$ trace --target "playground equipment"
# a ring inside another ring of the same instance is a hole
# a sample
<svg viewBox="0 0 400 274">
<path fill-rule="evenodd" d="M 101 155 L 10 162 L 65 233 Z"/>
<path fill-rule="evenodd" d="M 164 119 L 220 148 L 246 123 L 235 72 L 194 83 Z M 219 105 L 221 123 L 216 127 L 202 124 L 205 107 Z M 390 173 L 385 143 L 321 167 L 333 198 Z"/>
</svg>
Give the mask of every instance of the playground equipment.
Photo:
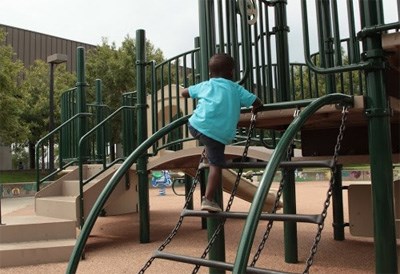
<svg viewBox="0 0 400 274">
<path fill-rule="evenodd" d="M 152 177 L 151 182 L 153 187 L 155 187 L 159 189 L 159 195 L 162 196 L 166 195 L 166 187 L 171 186 L 173 182 L 172 183 L 171 177 L 168 171 L 166 170 L 162 170 L 160 171 L 152 171 Z"/>
<path fill-rule="evenodd" d="M 159 251 L 153 256 L 212 268 L 211 272 L 225 270 L 241 273 L 254 271 L 264 273 L 270 270 L 254 268 L 255 263 L 248 264 L 250 249 L 253 243 L 255 230 L 260 219 L 269 219 L 271 229 L 273 221 L 285 221 L 285 262 L 297 263 L 297 246 L 296 221 L 312 222 L 317 224 L 316 244 L 320 239 L 325 217 L 332 196 L 336 240 L 344 240 L 344 224 L 341 194 L 341 165 L 362 163 L 371 165 L 371 185 L 376 263 L 376 272 L 397 273 L 396 234 L 392 169 L 394 163 L 399 163 L 399 138 L 398 133 L 400 118 L 398 83 L 384 84 L 398 78 L 398 71 L 391 69 L 398 66 L 398 47 L 389 42 L 398 39 L 398 32 L 385 33 L 400 28 L 399 22 L 387 23 L 383 21 L 383 1 L 359 1 L 360 29 L 356 29 L 353 1 L 346 1 L 349 38 L 341 39 L 340 33 L 337 1 L 320 0 L 315 2 L 317 26 L 318 50 L 314 55 L 310 52 L 309 8 L 306 0 L 301 0 L 305 64 L 290 64 L 286 7 L 289 3 L 285 1 L 215 1 L 199 0 L 200 37 L 194 41 L 196 49 L 182 54 L 160 64 L 145 60 L 144 47 L 145 39 L 143 30 L 137 30 L 137 92 L 130 94 L 129 102 L 121 112 L 128 113 L 134 104 L 138 123 L 136 144 L 124 145 L 127 149 L 119 167 L 102 191 L 86 219 L 81 215 L 81 231 L 67 270 L 70 274 L 75 272 L 91 229 L 115 188 L 136 162 L 140 223 L 140 242 L 149 242 L 149 220 L 148 173 L 150 165 L 149 157 L 157 156 L 163 149 L 177 150 L 195 145 L 189 136 L 185 124 L 196 102 L 179 100 L 180 87 L 208 79 L 207 62 L 214 52 L 227 52 L 237 60 L 236 78 L 249 90 L 253 90 L 265 103 L 253 129 L 249 110 L 243 110 L 238 131 L 237 144 L 261 145 L 275 150 L 268 162 L 259 163 L 259 167 L 265 168 L 262 178 L 252 200 L 250 212 L 242 214 L 228 213 L 214 214 L 190 212 L 185 209 L 184 213 L 208 218 L 210 260 L 180 256 Z M 332 168 L 333 176 L 329 185 L 327 199 L 319 216 L 301 216 L 296 214 L 294 170 L 298 167 L 316 165 Z M 60 165 L 60 170 L 79 162 L 80 169 L 90 162 L 93 154 L 84 140 L 92 133 L 99 133 L 106 122 L 98 122 L 98 127 L 88 130 L 83 75 L 79 75 L 75 101 L 77 112 L 67 119 L 69 124 L 76 120 L 75 143 L 69 143 L 74 153 L 69 163 Z M 223 230 L 213 217 L 247 218 L 234 263 L 226 263 L 223 252 Z M 262 208 L 270 189 L 273 176 L 279 167 L 285 175 L 278 193 L 283 192 L 283 214 L 264 214 Z M 151 96 L 147 96 L 145 84 L 145 68 L 150 66 L 152 74 Z M 287 153 L 288 148 L 301 143 L 302 157 L 297 157 Z M 239 175 L 243 167 L 254 167 L 255 163 L 231 164 Z M 312 245 L 306 271 L 311 267 L 317 246 Z M 94 158 L 103 165 L 101 173 L 112 167 L 101 157 Z M 95 179 L 97 174 L 85 181 L 82 174 L 79 181 L 81 186 Z M 342 113 L 335 108 L 339 104 L 350 111 Z M 171 161 L 172 169 L 184 168 Z M 67 128 L 67 124 L 62 124 L 56 131 Z M 100 145 L 105 143 L 100 137 L 96 142 Z M 332 153 L 334 160 L 326 160 Z M 188 198 L 184 208 L 190 207 Z M 396 52 L 393 56 L 388 55 L 388 51 Z M 82 191 L 79 200 L 84 203 Z M 216 237 L 213 230 L 221 231 Z M 162 78 L 157 84 L 156 75 Z M 151 113 L 151 123 L 146 118 Z M 181 216 L 177 226 L 181 227 Z M 348 57 L 342 55 L 342 48 Z M 193 176 L 193 171 L 185 171 Z M 151 131 L 146 127 L 151 124 Z"/>
</svg>

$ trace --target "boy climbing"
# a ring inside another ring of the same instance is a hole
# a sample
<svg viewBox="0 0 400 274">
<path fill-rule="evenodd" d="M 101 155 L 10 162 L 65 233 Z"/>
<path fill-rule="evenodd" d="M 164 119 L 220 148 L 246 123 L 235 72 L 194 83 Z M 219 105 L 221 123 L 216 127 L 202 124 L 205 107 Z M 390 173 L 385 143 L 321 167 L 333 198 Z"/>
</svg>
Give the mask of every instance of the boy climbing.
<svg viewBox="0 0 400 274">
<path fill-rule="evenodd" d="M 229 144 L 235 137 L 237 125 L 240 115 L 240 111 L 241 107 L 248 107 L 252 106 L 252 112 L 255 114 L 262 105 L 261 100 L 255 95 L 237 83 L 233 81 L 234 70 L 235 66 L 234 60 L 231 56 L 221 53 L 211 57 L 209 64 L 210 79 L 190 87 L 182 91 L 182 96 L 186 98 L 193 98 L 198 99 L 197 106 L 189 120 L 188 126 L 191 135 L 197 139 L 204 145 L 209 164 L 209 170 L 208 181 L 205 195 L 202 199 L 201 209 L 213 212 L 218 212 L 222 211 L 218 204 L 214 200 L 214 194 L 221 181 L 222 173 L 222 168 L 225 164 L 225 159 L 224 155 L 225 145 Z"/>
</svg>

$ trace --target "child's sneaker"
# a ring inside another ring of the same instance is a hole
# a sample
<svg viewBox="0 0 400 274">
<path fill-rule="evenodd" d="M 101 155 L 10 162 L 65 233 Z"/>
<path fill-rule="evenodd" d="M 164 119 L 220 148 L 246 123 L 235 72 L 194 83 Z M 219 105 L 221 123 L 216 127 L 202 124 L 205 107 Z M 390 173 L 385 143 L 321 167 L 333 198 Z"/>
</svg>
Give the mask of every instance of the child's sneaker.
<svg viewBox="0 0 400 274">
<path fill-rule="evenodd" d="M 205 210 L 211 212 L 221 212 L 222 210 L 218 204 L 212 201 L 210 201 L 204 197 L 202 199 L 201 210 Z"/>
</svg>

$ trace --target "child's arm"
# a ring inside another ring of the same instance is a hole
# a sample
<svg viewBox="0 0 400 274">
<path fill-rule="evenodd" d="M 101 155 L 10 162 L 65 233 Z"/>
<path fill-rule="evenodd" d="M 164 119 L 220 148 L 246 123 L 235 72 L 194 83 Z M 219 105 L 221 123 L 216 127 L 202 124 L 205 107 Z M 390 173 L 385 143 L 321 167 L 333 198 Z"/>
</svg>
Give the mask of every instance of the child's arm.
<svg viewBox="0 0 400 274">
<path fill-rule="evenodd" d="M 181 93 L 182 96 L 186 98 L 190 98 L 190 94 L 189 93 L 188 88 L 185 88 Z"/>
<path fill-rule="evenodd" d="M 262 101 L 257 97 L 255 101 L 253 102 L 252 107 L 252 113 L 256 114 L 261 108 L 263 105 Z"/>
</svg>

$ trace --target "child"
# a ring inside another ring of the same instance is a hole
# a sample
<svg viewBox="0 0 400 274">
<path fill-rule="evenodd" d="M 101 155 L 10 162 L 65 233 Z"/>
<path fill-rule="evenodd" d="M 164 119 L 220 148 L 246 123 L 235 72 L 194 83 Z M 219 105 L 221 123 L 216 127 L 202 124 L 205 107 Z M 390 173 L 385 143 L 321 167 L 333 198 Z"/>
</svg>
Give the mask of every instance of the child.
<svg viewBox="0 0 400 274">
<path fill-rule="evenodd" d="M 200 141 L 205 147 L 209 165 L 209 170 L 208 181 L 205 195 L 202 199 L 202 204 L 201 209 L 211 212 L 218 212 L 222 211 L 218 204 L 214 202 L 214 194 L 221 180 L 222 174 L 222 168 L 225 164 L 225 159 L 224 155 L 225 145 L 230 143 L 235 137 L 237 125 L 240 115 L 240 111 L 241 107 L 246 107 L 253 106 L 252 111 L 254 114 L 262 105 L 261 100 L 256 96 L 235 82 L 233 82 L 234 64 L 233 58 L 226 54 L 216 54 L 210 58 L 209 64 L 210 80 L 198 84 L 190 87 L 182 91 L 182 96 L 188 98 L 190 97 L 198 99 L 197 106 L 189 120 L 188 126 L 191 135 Z"/>
</svg>

